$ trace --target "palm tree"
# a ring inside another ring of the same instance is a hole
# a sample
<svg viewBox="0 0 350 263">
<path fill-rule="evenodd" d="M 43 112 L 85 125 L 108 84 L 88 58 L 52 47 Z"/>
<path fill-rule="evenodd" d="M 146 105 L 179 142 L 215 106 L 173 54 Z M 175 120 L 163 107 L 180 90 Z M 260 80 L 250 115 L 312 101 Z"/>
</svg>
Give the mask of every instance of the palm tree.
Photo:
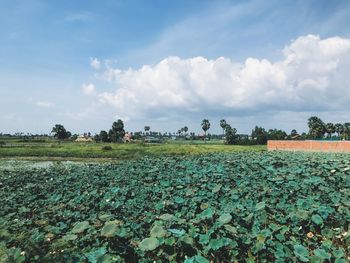
<svg viewBox="0 0 350 263">
<path fill-rule="evenodd" d="M 335 127 L 333 123 L 328 123 L 324 126 L 326 127 L 326 131 L 328 134 L 329 138 L 331 138 L 333 133 L 335 132 Z"/>
<path fill-rule="evenodd" d="M 185 136 L 187 134 L 188 128 L 186 125 L 184 128 Z"/>
<path fill-rule="evenodd" d="M 349 140 L 350 132 L 350 123 L 348 122 L 346 123 L 344 123 L 344 129 L 345 139 L 348 140 Z"/>
<path fill-rule="evenodd" d="M 220 121 L 220 125 L 223 130 L 223 138 L 225 134 L 225 129 L 227 125 L 227 124 L 226 120 L 222 119 Z"/>
<path fill-rule="evenodd" d="M 335 126 L 335 131 L 337 134 L 339 138 L 343 133 L 344 131 L 344 127 L 342 124 L 338 123 L 337 123 L 333 126 Z"/>
<path fill-rule="evenodd" d="M 315 116 L 313 116 L 308 119 L 309 134 L 315 139 L 319 139 L 323 137 L 326 130 L 324 122 L 319 118 Z"/>
<path fill-rule="evenodd" d="M 211 129 L 210 128 L 210 123 L 208 119 L 203 119 L 201 125 L 202 128 L 205 133 L 205 143 L 206 141 L 206 134 L 207 130 Z"/>
<path fill-rule="evenodd" d="M 147 135 L 147 133 L 150 129 L 150 126 L 145 126 L 144 129 Z"/>
</svg>

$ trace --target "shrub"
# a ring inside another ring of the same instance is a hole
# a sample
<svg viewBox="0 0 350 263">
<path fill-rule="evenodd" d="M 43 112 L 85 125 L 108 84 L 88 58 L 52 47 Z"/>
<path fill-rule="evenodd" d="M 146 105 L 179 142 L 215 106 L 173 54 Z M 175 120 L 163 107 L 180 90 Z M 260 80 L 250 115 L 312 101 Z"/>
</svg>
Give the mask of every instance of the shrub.
<svg viewBox="0 0 350 263">
<path fill-rule="evenodd" d="M 102 149 L 104 151 L 109 151 L 114 149 L 110 146 L 103 146 Z"/>
</svg>

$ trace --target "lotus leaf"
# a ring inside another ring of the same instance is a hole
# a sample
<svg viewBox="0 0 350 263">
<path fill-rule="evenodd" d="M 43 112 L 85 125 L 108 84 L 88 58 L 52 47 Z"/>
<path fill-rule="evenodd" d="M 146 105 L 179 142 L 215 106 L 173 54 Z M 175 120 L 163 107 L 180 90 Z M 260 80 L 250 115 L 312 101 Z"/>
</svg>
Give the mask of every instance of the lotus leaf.
<svg viewBox="0 0 350 263">
<path fill-rule="evenodd" d="M 160 219 L 165 221 L 169 221 L 174 219 L 174 216 L 170 214 L 164 214 L 159 217 Z"/>
<path fill-rule="evenodd" d="M 262 202 L 257 203 L 255 207 L 256 212 L 257 211 L 265 209 L 266 204 L 263 200 Z"/>
<path fill-rule="evenodd" d="M 72 233 L 76 234 L 84 232 L 84 231 L 90 227 L 89 222 L 87 221 L 84 221 L 76 223 L 72 230 Z"/>
<path fill-rule="evenodd" d="M 168 231 L 176 236 L 181 237 L 179 236 L 183 236 L 186 232 L 185 230 L 181 229 L 168 229 Z"/>
<path fill-rule="evenodd" d="M 297 258 L 303 262 L 308 262 L 309 260 L 309 255 L 308 251 L 304 246 L 300 245 L 295 245 L 294 248 L 294 253 L 297 257 Z"/>
<path fill-rule="evenodd" d="M 329 260 L 331 256 L 329 253 L 328 253 L 323 249 L 317 249 L 315 250 L 314 251 L 314 255 L 318 257 L 319 259 L 324 260 Z"/>
<path fill-rule="evenodd" d="M 101 236 L 108 237 L 112 237 L 116 235 L 118 231 L 119 221 L 109 221 L 108 223 L 107 221 L 101 230 Z"/>
<path fill-rule="evenodd" d="M 146 238 L 141 241 L 139 245 L 139 248 L 143 251 L 150 251 L 155 249 L 159 246 L 159 242 L 157 238 L 151 237 L 150 238 Z"/>
<path fill-rule="evenodd" d="M 163 227 L 164 226 L 155 226 L 151 229 L 150 234 L 151 237 L 160 238 L 166 236 L 167 233 Z"/>
<path fill-rule="evenodd" d="M 227 224 L 228 223 L 232 220 L 232 216 L 230 214 L 224 213 L 226 214 L 222 214 L 218 219 L 218 223 L 221 225 Z"/>
<path fill-rule="evenodd" d="M 36 262 L 127 262 L 131 259 L 136 262 L 185 262 L 199 262 L 200 255 L 216 262 L 284 262 L 288 261 L 333 262 L 339 263 L 348 261 L 350 237 L 349 226 L 350 211 L 349 207 L 350 181 L 349 171 L 350 155 L 336 154 L 285 152 L 249 152 L 223 153 L 186 156 L 145 156 L 136 160 L 127 160 L 117 163 L 61 163 L 44 168 L 24 168 L 11 164 L 11 170 L 0 167 L 0 204 L 0 237 L 8 262 L 16 262 L 15 258 L 23 258 L 24 251 L 25 261 Z M 147 246 L 147 238 L 153 240 L 154 246 Z M 329 173 L 332 169 L 337 171 L 333 174 Z M 85 227 L 83 222 L 90 222 Z M 72 229 L 78 229 L 75 234 Z"/>
<path fill-rule="evenodd" d="M 323 225 L 323 220 L 320 216 L 316 214 L 317 215 L 313 215 L 312 218 L 311 218 L 314 223 L 318 225 Z"/>
<path fill-rule="evenodd" d="M 64 236 L 63 235 L 63 239 L 67 241 L 72 241 L 77 239 L 79 237 L 77 235 L 73 234 L 68 234 Z"/>
</svg>

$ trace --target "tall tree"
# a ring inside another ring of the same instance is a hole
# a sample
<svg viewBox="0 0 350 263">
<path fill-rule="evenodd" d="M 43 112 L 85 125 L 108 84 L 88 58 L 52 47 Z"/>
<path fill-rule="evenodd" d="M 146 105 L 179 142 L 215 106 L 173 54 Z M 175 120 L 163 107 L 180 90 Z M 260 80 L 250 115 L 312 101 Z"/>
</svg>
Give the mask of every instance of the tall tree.
<svg viewBox="0 0 350 263">
<path fill-rule="evenodd" d="M 99 135 L 101 142 L 109 142 L 109 140 L 108 133 L 106 131 L 102 130 L 101 130 Z"/>
<path fill-rule="evenodd" d="M 225 136 L 225 131 L 227 123 L 226 120 L 222 119 L 220 121 L 220 127 L 222 128 L 223 132 L 223 136 Z"/>
<path fill-rule="evenodd" d="M 344 127 L 343 124 L 339 123 L 337 123 L 333 126 L 335 126 L 335 131 L 337 134 L 339 138 L 343 133 L 344 131 Z"/>
<path fill-rule="evenodd" d="M 210 128 L 210 123 L 208 119 L 203 119 L 201 125 L 202 128 L 205 133 L 205 141 L 206 143 L 206 138 L 207 132 Z"/>
<path fill-rule="evenodd" d="M 184 131 L 186 135 L 188 131 L 188 127 L 186 126 L 185 125 L 184 130 Z"/>
<path fill-rule="evenodd" d="M 265 144 L 267 143 L 268 135 L 265 129 L 261 127 L 255 126 L 254 130 L 252 130 L 251 136 L 254 141 L 258 144 Z"/>
<path fill-rule="evenodd" d="M 124 125 L 123 121 L 120 119 L 118 119 L 117 122 L 113 122 L 112 127 L 109 131 L 109 137 L 112 142 L 122 142 L 122 140 L 125 134 Z"/>
<path fill-rule="evenodd" d="M 315 139 L 319 139 L 323 137 L 326 131 L 325 125 L 323 121 L 319 118 L 317 116 L 313 116 L 308 119 L 309 134 Z"/>
<path fill-rule="evenodd" d="M 226 144 L 233 144 L 237 143 L 238 139 L 238 136 L 236 134 L 237 131 L 236 128 L 232 128 L 229 124 L 226 124 L 225 127 L 225 133 L 226 135 L 225 140 Z"/>
<path fill-rule="evenodd" d="M 269 129 L 267 135 L 268 139 L 271 140 L 283 140 L 287 137 L 287 133 L 285 131 L 276 129 Z"/>
<path fill-rule="evenodd" d="M 59 124 L 56 124 L 52 129 L 51 133 L 54 133 L 54 137 L 61 140 L 62 139 L 66 139 L 70 137 L 71 135 L 71 133 L 65 129 L 63 125 Z"/>
<path fill-rule="evenodd" d="M 325 126 L 326 132 L 328 133 L 328 137 L 331 138 L 333 133 L 335 133 L 335 125 L 332 123 L 327 123 Z"/>
<path fill-rule="evenodd" d="M 145 126 L 144 129 L 147 136 L 148 133 L 146 132 L 150 131 L 150 126 Z"/>
<path fill-rule="evenodd" d="M 344 136 L 346 140 L 349 140 L 350 136 L 350 123 L 348 122 L 346 123 L 344 123 L 344 135 L 346 136 Z"/>
</svg>

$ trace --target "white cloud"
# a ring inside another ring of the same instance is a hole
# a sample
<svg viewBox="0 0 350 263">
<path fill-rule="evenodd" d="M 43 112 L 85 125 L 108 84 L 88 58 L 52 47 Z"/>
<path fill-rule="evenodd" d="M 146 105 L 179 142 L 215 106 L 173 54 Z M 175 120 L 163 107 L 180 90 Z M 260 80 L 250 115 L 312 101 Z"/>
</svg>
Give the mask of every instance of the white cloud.
<svg viewBox="0 0 350 263">
<path fill-rule="evenodd" d="M 90 58 L 90 65 L 93 69 L 97 70 L 100 69 L 101 65 L 101 62 L 96 58 Z"/>
<path fill-rule="evenodd" d="M 112 105 L 117 111 L 118 115 L 134 117 L 157 118 L 182 115 L 184 112 L 202 116 L 210 116 L 216 114 L 245 114 L 253 112 L 292 111 L 296 112 L 350 110 L 350 81 L 349 77 L 350 67 L 350 39 L 335 37 L 324 39 L 314 35 L 306 35 L 293 41 L 283 49 L 283 59 L 275 62 L 264 59 L 247 58 L 244 63 L 236 63 L 227 58 L 222 57 L 212 60 L 201 57 L 182 59 L 178 57 L 169 57 L 154 65 L 145 65 L 141 68 L 124 70 L 111 68 L 107 68 L 103 75 L 105 80 L 116 84 L 116 90 L 112 92 L 104 92 L 97 95 L 100 102 Z"/>
<path fill-rule="evenodd" d="M 82 86 L 82 90 L 85 95 L 93 95 L 95 92 L 95 85 L 91 83 L 89 84 L 83 84 Z"/>
<path fill-rule="evenodd" d="M 55 105 L 51 102 L 49 101 L 37 101 L 36 104 L 36 106 L 43 108 L 51 108 Z"/>
</svg>

